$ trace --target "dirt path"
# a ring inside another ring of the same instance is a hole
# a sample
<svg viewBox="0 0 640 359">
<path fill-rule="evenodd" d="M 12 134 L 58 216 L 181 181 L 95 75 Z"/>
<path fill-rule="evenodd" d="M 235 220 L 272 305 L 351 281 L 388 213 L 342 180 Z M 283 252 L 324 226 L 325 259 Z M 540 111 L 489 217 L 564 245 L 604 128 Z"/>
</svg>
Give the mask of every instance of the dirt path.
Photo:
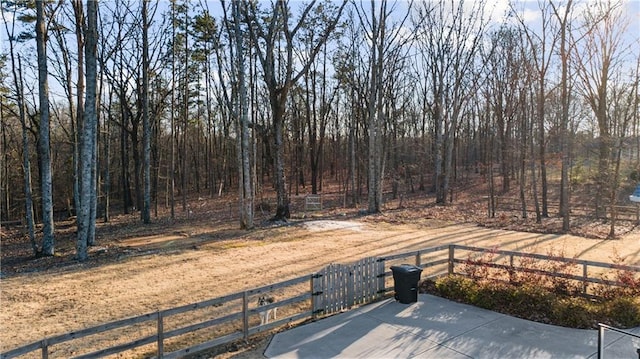
<svg viewBox="0 0 640 359">
<path fill-rule="evenodd" d="M 162 252 L 143 256 L 125 258 L 115 263 L 89 268 L 79 265 L 71 269 L 16 275 L 1 280 L 0 351 L 4 351 L 42 338 L 114 320 L 211 298 L 295 277 L 318 270 L 330 262 L 347 263 L 363 257 L 401 252 L 451 243 L 456 243 L 491 248 L 511 249 L 529 252 L 562 254 L 568 256 L 610 262 L 615 255 L 624 258 L 626 264 L 640 265 L 640 237 L 636 234 L 614 241 L 586 239 L 578 237 L 493 230 L 470 225 L 458 225 L 434 222 L 424 222 L 411 225 L 349 221 L 314 221 L 284 227 L 261 229 L 241 237 L 215 241 L 208 240 L 208 232 L 202 231 L 192 238 L 178 237 L 174 235 L 132 238 L 121 244 L 135 246 L 151 241 L 160 247 L 170 248 L 175 241 L 190 240 L 194 243 L 191 249 Z"/>
</svg>

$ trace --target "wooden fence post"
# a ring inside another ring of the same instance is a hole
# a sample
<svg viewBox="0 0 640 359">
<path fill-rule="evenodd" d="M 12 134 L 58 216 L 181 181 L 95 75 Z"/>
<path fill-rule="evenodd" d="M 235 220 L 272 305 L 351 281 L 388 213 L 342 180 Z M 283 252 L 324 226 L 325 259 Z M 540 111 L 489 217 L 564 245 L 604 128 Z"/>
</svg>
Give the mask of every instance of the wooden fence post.
<svg viewBox="0 0 640 359">
<path fill-rule="evenodd" d="M 243 339 L 247 342 L 248 342 L 249 330 L 249 325 L 248 304 L 248 292 L 244 290 L 243 295 Z"/>
<path fill-rule="evenodd" d="M 421 254 L 420 250 L 418 250 L 415 257 L 415 264 L 417 267 L 421 267 Z"/>
<path fill-rule="evenodd" d="M 310 285 L 311 299 L 311 303 L 312 319 L 315 320 L 317 319 L 317 313 L 316 315 L 317 307 L 317 301 L 316 297 L 317 295 L 315 291 L 315 287 L 314 280 L 316 276 L 316 274 L 312 274 L 310 277 Z"/>
<path fill-rule="evenodd" d="M 376 260 L 377 262 L 377 276 L 378 280 L 377 291 L 377 298 L 381 298 L 384 294 L 386 290 L 385 275 L 385 260 L 384 258 L 380 258 Z"/>
<path fill-rule="evenodd" d="M 509 273 L 509 281 L 513 281 L 516 280 L 514 264 L 514 256 L 512 253 L 509 257 L 510 268 Z"/>
<path fill-rule="evenodd" d="M 455 255 L 454 251 L 455 249 L 455 245 L 450 244 L 449 246 L 449 250 L 448 269 L 448 274 L 451 275 L 454 273 L 454 261 Z"/>
<path fill-rule="evenodd" d="M 585 294 L 587 293 L 588 283 L 588 267 L 586 263 L 583 263 L 583 294 Z"/>
<path fill-rule="evenodd" d="M 41 342 L 42 358 L 44 359 L 48 359 L 48 342 L 47 338 L 44 338 Z"/>
<path fill-rule="evenodd" d="M 163 358 L 164 350 L 164 343 L 163 316 L 161 311 L 157 311 L 157 352 L 158 358 Z"/>
<path fill-rule="evenodd" d="M 356 292 L 354 289 L 356 282 L 356 278 L 354 278 L 354 273 L 356 270 L 356 268 L 359 269 L 357 264 L 350 266 L 344 266 L 342 267 L 344 274 L 347 278 L 346 288 L 346 301 L 345 306 L 349 309 L 355 304 L 356 300 L 356 295 L 362 294 L 360 293 L 356 294 Z M 361 280 L 363 278 L 358 277 L 357 280 Z M 362 283 L 357 283 L 359 285 Z"/>
</svg>

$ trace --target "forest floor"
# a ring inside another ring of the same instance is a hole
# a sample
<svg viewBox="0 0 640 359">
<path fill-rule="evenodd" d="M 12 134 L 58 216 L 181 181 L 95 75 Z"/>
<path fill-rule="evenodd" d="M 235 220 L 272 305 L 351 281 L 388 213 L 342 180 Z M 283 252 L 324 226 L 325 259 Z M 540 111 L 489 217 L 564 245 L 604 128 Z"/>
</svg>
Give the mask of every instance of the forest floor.
<svg viewBox="0 0 640 359">
<path fill-rule="evenodd" d="M 176 207 L 176 218 L 171 221 L 164 207 L 149 225 L 140 224 L 138 214 L 114 215 L 109 223 L 98 223 L 96 246 L 90 248 L 90 259 L 82 264 L 74 260 L 75 223 L 71 220 L 56 223 L 56 257 L 33 258 L 22 228 L 1 228 L 0 319 L 0 352 L 47 337 L 115 320 L 212 298 L 312 273 L 330 263 L 348 263 L 364 257 L 401 252 L 451 243 L 575 257 L 600 261 L 640 265 L 640 232 L 635 223 L 621 221 L 617 227 L 618 238 L 607 240 L 608 223 L 587 218 L 573 220 L 571 234 L 557 235 L 561 220 L 555 217 L 546 218 L 541 225 L 510 211 L 499 211 L 495 219 L 486 219 L 486 200 L 474 201 L 460 195 L 453 205 L 435 206 L 432 198 L 421 195 L 388 201 L 382 214 L 364 215 L 356 208 L 344 208 L 341 196 L 323 195 L 324 210 L 304 213 L 303 195 L 292 197 L 292 219 L 286 223 L 267 222 L 269 213 L 257 210 L 257 228 L 251 231 L 239 230 L 237 222 L 235 197 L 198 198 L 189 201 L 187 211 Z M 219 355 L 223 357 L 251 358 L 261 357 L 269 335 L 254 340 L 250 345 Z"/>
</svg>

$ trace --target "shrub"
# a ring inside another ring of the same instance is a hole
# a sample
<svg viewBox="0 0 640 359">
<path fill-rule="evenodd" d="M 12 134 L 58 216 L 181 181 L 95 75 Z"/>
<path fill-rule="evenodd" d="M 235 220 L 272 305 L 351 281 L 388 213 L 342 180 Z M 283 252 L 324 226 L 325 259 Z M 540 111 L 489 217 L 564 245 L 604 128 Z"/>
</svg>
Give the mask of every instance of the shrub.
<svg viewBox="0 0 640 359">
<path fill-rule="evenodd" d="M 491 273 L 490 268 L 486 263 L 492 263 L 494 259 L 495 255 L 495 251 L 488 251 L 486 252 L 482 252 L 481 255 L 474 257 L 470 254 L 463 264 L 462 269 L 462 273 L 468 277 L 477 280 L 487 279 L 491 278 Z"/>
<path fill-rule="evenodd" d="M 465 302 L 470 302 L 470 298 L 474 296 L 476 287 L 472 279 L 461 276 L 448 276 L 446 280 L 437 280 L 435 283 L 436 291 L 442 296 L 453 300 Z"/>
<path fill-rule="evenodd" d="M 482 280 L 478 281 L 459 275 L 449 275 L 436 280 L 428 279 L 420 283 L 421 291 L 484 308 L 526 319 L 540 322 L 575 328 L 597 328 L 597 322 L 606 323 L 618 327 L 627 328 L 640 325 L 640 299 L 636 296 L 621 296 L 611 299 L 596 301 L 581 297 L 572 297 L 564 291 L 557 293 L 536 284 L 529 284 L 515 285 L 500 281 Z"/>
<path fill-rule="evenodd" d="M 601 310 L 600 317 L 607 318 L 606 322 L 611 325 L 617 327 L 632 327 L 637 326 L 640 321 L 640 299 L 636 297 L 620 297 L 608 300 L 606 305 L 602 306 Z"/>
<path fill-rule="evenodd" d="M 509 303 L 510 313 L 519 317 L 529 318 L 529 315 L 534 315 L 539 321 L 548 322 L 549 315 L 548 311 L 552 306 L 553 302 L 556 300 L 556 296 L 552 293 L 539 286 L 525 284 L 518 287 L 512 287 L 511 302 Z"/>
<path fill-rule="evenodd" d="M 588 175 L 584 169 L 582 164 L 578 163 L 572 167 L 570 175 L 570 179 L 572 186 L 576 186 L 585 184 L 586 183 L 588 179 Z"/>
<path fill-rule="evenodd" d="M 558 253 L 548 252 L 547 256 L 565 259 L 559 261 L 536 258 L 528 256 L 506 258 L 497 256 L 497 250 L 488 250 L 483 252 L 470 254 L 459 270 L 462 275 L 450 275 L 428 283 L 420 287 L 427 292 L 480 307 L 535 321 L 577 328 L 596 328 L 599 321 L 615 326 L 630 327 L 640 325 L 640 274 L 621 266 L 600 276 L 603 282 L 587 286 L 581 279 L 581 267 L 575 258 L 567 260 L 563 250 Z M 624 259 L 614 252 L 613 263 L 624 265 Z M 591 293 L 600 300 L 592 300 L 585 298 Z"/>
<path fill-rule="evenodd" d="M 555 302 L 551 308 L 552 308 L 551 316 L 552 322 L 563 326 L 575 328 L 593 328 L 597 326 L 597 319 L 596 313 L 586 301 L 582 298 L 563 298 Z"/>
<path fill-rule="evenodd" d="M 613 286 L 605 284 L 601 284 L 593 286 L 593 291 L 597 296 L 608 299 L 613 299 L 623 297 L 640 297 L 640 273 L 635 272 L 623 269 L 616 269 L 611 273 L 602 275 L 602 280 L 622 283 L 622 286 Z M 620 265 L 624 265 L 624 259 L 616 252 L 613 256 L 613 262 Z"/>
<path fill-rule="evenodd" d="M 508 285 L 498 282 L 486 282 L 478 285 L 474 293 L 475 294 L 470 303 L 479 307 L 487 309 L 494 310 L 501 308 L 505 308 L 511 301 L 511 291 Z"/>
</svg>

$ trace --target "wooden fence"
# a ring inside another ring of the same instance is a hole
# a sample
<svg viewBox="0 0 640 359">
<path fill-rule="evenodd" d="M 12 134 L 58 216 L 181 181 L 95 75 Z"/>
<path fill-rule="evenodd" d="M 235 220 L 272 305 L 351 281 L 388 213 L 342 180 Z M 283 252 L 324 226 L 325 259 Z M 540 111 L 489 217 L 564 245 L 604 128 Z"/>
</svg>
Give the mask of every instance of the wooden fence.
<svg viewBox="0 0 640 359">
<path fill-rule="evenodd" d="M 628 204 L 630 205 L 620 205 L 608 206 L 605 216 L 606 219 L 610 219 L 614 215 L 616 220 L 634 221 L 640 224 L 640 206 L 638 205 Z M 495 205 L 497 211 L 503 210 L 516 212 L 520 213 L 522 210 L 522 203 L 520 198 L 512 197 L 497 197 L 495 199 Z M 595 209 L 583 206 L 574 206 L 571 207 L 571 217 L 595 217 Z M 557 201 L 548 201 L 548 211 L 555 213 L 559 213 L 560 203 Z M 526 204 L 527 206 L 526 210 L 529 215 L 535 215 L 535 209 L 533 201 L 528 200 Z"/>
<path fill-rule="evenodd" d="M 640 273 L 640 267 L 600 262 L 555 256 L 503 250 L 488 249 L 461 245 L 452 245 L 449 249 L 449 274 L 467 275 L 468 273 L 456 271 L 453 267 L 457 264 L 462 264 L 466 267 L 471 266 L 482 266 L 502 270 L 504 274 L 515 273 L 530 273 L 553 278 L 560 278 L 573 281 L 582 285 L 582 293 L 586 295 L 593 295 L 589 291 L 589 284 L 624 287 L 628 284 L 605 278 L 608 270 L 624 271 L 632 273 Z M 471 253 L 488 254 L 491 256 L 475 260 Z M 533 263 L 529 260 L 542 261 L 546 263 Z M 557 270 L 552 271 L 553 267 Z"/>
<path fill-rule="evenodd" d="M 313 306 L 315 314 L 329 314 L 348 309 L 355 305 L 369 303 L 379 299 L 385 293 L 384 261 L 373 257 L 368 257 L 350 265 L 336 264 L 331 264 L 313 276 Z"/>
<path fill-rule="evenodd" d="M 640 273 L 640 267 L 606 263 L 510 251 L 496 250 L 451 244 L 376 258 L 371 257 L 349 265 L 331 265 L 319 272 L 274 284 L 182 306 L 150 313 L 40 340 L 0 354 L 0 358 L 12 358 L 40 351 L 42 358 L 49 358 L 51 347 L 66 344 L 80 338 L 85 345 L 88 337 L 116 330 L 127 342 L 96 351 L 77 355 L 82 350 L 75 348 L 72 352 L 56 349 L 56 354 L 63 357 L 92 358 L 142 349 L 145 356 L 154 351 L 159 358 L 177 358 L 239 340 L 248 340 L 249 336 L 287 324 L 315 318 L 358 305 L 378 300 L 386 293 L 393 290 L 390 267 L 402 262 L 415 264 L 423 269 L 422 277 L 430 277 L 448 274 L 465 274 L 464 269 L 474 265 L 491 267 L 497 270 L 525 272 L 574 280 L 583 283 L 586 293 L 588 284 L 593 283 L 622 287 L 625 283 L 603 278 L 602 272 L 608 270 L 628 271 L 635 274 Z M 581 268 L 581 274 L 561 273 L 544 270 L 554 265 L 530 268 L 523 265 L 523 258 L 565 264 Z M 190 347 L 178 347 L 170 340 L 205 329 L 212 337 Z M 278 320 L 260 326 L 259 312 L 278 308 Z M 275 302 L 258 308 L 254 299 L 263 293 L 277 293 Z M 174 323 L 180 315 L 192 315 L 182 322 Z M 492 254 L 480 262 L 473 259 L 484 254 Z M 146 330 L 136 329 L 140 325 L 148 325 Z M 129 333 L 143 334 L 134 339 Z M 203 315 L 202 310 L 213 310 Z"/>
<path fill-rule="evenodd" d="M 303 276 L 286 281 L 238 293 L 133 317 L 81 330 L 43 339 L 1 354 L 0 358 L 13 358 L 36 351 L 41 351 L 42 358 L 48 358 L 51 346 L 119 329 L 123 330 L 145 324 L 155 326 L 153 331 L 131 341 L 97 351 L 75 356 L 77 358 L 96 358 L 128 351 L 155 343 L 155 352 L 159 358 L 177 358 L 241 339 L 247 340 L 251 335 L 312 316 L 311 308 L 296 312 L 264 325 L 259 325 L 259 321 L 249 319 L 257 318 L 259 312 L 278 307 L 283 307 L 301 302 L 308 303 L 312 294 L 308 291 L 311 276 Z M 221 335 L 196 345 L 169 352 L 164 349 L 167 340 L 203 329 L 230 326 L 232 329 L 223 330 Z M 223 308 L 217 317 L 204 318 L 170 328 L 166 325 L 172 318 L 186 313 L 221 307 L 238 301 L 236 308 Z M 263 293 L 269 293 L 301 285 L 306 288 L 303 292 L 266 306 L 251 305 L 258 300 L 250 300 Z M 62 357 L 70 357 L 69 353 L 63 353 Z"/>
</svg>

